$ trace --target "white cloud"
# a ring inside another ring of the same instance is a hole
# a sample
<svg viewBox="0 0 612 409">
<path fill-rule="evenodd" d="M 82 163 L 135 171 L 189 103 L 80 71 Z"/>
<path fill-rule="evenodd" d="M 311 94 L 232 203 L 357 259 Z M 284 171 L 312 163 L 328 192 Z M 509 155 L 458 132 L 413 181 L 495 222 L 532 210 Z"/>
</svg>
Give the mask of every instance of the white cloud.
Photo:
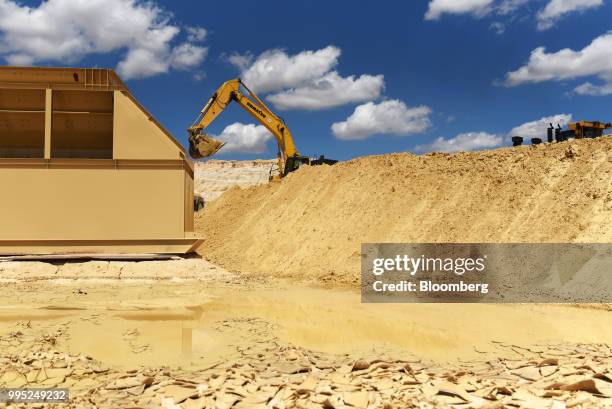
<svg viewBox="0 0 612 409">
<path fill-rule="evenodd" d="M 332 71 L 304 86 L 287 90 L 269 96 L 267 99 L 273 103 L 278 109 L 300 109 L 315 110 L 329 108 L 351 103 L 368 101 L 379 98 L 384 87 L 384 75 L 378 75 L 374 76 L 365 74 L 357 78 L 353 76 L 345 77 L 341 77 L 336 71 Z"/>
<path fill-rule="evenodd" d="M 338 59 L 341 53 L 340 49 L 334 46 L 329 46 L 316 51 L 309 50 L 293 55 L 289 55 L 282 50 L 277 49 L 265 51 L 254 60 L 250 54 L 242 55 L 235 54 L 227 59 L 241 70 L 241 78 L 249 87 L 258 92 L 268 92 L 277 91 L 288 88 L 298 87 L 322 77 L 338 64 Z"/>
<path fill-rule="evenodd" d="M 612 82 L 607 83 L 600 85 L 596 85 L 590 82 L 586 82 L 576 87 L 574 90 L 577 94 L 584 95 L 601 96 L 608 95 L 612 94 Z"/>
<path fill-rule="evenodd" d="M 201 27 L 187 27 L 186 29 L 187 33 L 187 37 L 188 41 L 193 42 L 201 42 L 205 40 L 207 35 L 207 30 Z"/>
<path fill-rule="evenodd" d="M 384 76 L 364 74 L 357 76 L 352 75 L 343 78 L 333 67 L 337 66 L 341 50 L 333 46 L 329 46 L 319 50 L 311 50 L 303 51 L 294 55 L 289 55 L 282 50 L 268 50 L 256 57 L 249 53 L 241 54 L 233 54 L 227 57 L 228 61 L 240 69 L 242 79 L 247 86 L 258 92 L 265 93 L 273 93 L 265 98 L 281 110 L 295 109 L 318 110 L 347 104 L 369 101 L 379 98 L 384 88 Z"/>
<path fill-rule="evenodd" d="M 489 28 L 497 34 L 501 35 L 501 34 L 505 33 L 506 29 L 506 27 L 504 23 L 498 22 L 494 22 L 490 24 Z"/>
<path fill-rule="evenodd" d="M 496 10 L 499 15 L 508 15 L 513 13 L 523 6 L 533 0 L 504 0 L 497 6 Z"/>
<path fill-rule="evenodd" d="M 243 72 L 248 68 L 250 64 L 252 64 L 254 57 L 250 52 L 244 53 L 246 54 L 241 54 L 235 53 L 228 56 L 226 54 L 227 61 L 238 68 Z"/>
<path fill-rule="evenodd" d="M 136 48 L 128 52 L 124 60 L 118 63 L 117 68 L 120 75 L 125 79 L 144 78 L 164 73 L 168 71 L 168 63 L 159 59 L 155 51 L 142 48 Z"/>
<path fill-rule="evenodd" d="M 531 16 L 535 14 L 529 4 L 539 4 L 539 1 L 529 0 L 430 0 L 428 10 L 425 16 L 425 20 L 438 20 L 444 14 L 469 14 L 478 18 L 488 15 L 495 15 L 505 17 L 507 21 L 494 23 L 490 26 L 496 33 L 501 34 L 500 28 L 506 27 L 514 20 L 521 9 L 525 9 L 524 16 Z M 555 22 L 572 13 L 581 12 L 604 5 L 604 0 L 547 0 L 546 4 L 536 15 L 538 30 L 545 30 L 553 26 Z"/>
<path fill-rule="evenodd" d="M 237 122 L 226 127 L 217 138 L 221 141 L 226 142 L 226 145 L 221 148 L 221 153 L 228 153 L 232 152 L 241 153 L 262 153 L 266 151 L 267 142 L 274 137 L 266 128 L 260 125 L 244 124 Z"/>
<path fill-rule="evenodd" d="M 505 135 L 485 132 L 471 132 L 461 133 L 452 138 L 437 137 L 432 143 L 416 146 L 415 150 L 421 152 L 450 152 L 469 151 L 495 148 L 501 146 L 513 136 L 521 136 L 527 140 L 531 138 L 538 137 L 545 139 L 550 122 L 555 126 L 559 125 L 562 127 L 566 126 L 572 119 L 572 114 L 556 114 L 527 122 L 515 127 Z"/>
<path fill-rule="evenodd" d="M 180 69 L 189 69 L 200 64 L 205 58 L 207 54 L 207 48 L 197 46 L 190 43 L 184 43 L 175 47 L 172 51 L 170 59 L 170 63 L 173 68 Z"/>
<path fill-rule="evenodd" d="M 603 0 L 550 0 L 544 8 L 537 14 L 538 24 L 538 30 L 545 30 L 553 26 L 556 21 L 570 13 L 575 12 L 579 12 L 598 7 L 603 5 Z"/>
<path fill-rule="evenodd" d="M 601 95 L 608 94 L 612 86 L 612 31 L 596 38 L 587 46 L 580 50 L 576 51 L 566 48 L 553 53 L 547 53 L 544 47 L 539 47 L 533 50 L 527 63 L 518 69 L 506 74 L 505 85 L 514 86 L 526 83 L 535 83 L 553 80 L 557 81 L 574 79 L 582 77 L 595 76 L 599 77 L 604 83 L 599 87 L 587 82 L 579 86 L 574 91 L 582 94 Z"/>
<path fill-rule="evenodd" d="M 116 68 L 125 79 L 145 77 L 166 72 L 172 68 L 186 69 L 202 63 L 207 49 L 192 43 L 205 39 L 205 29 L 194 27 L 187 29 L 189 42 L 174 47 L 173 43 L 181 30 L 170 22 L 170 16 L 153 2 L 134 0 L 50 0 L 42 2 L 36 7 L 29 7 L 12 0 L 0 0 L 0 54 L 9 64 L 30 65 L 42 62 L 58 62 L 62 64 L 76 63 L 88 54 L 126 51 L 123 59 Z"/>
<path fill-rule="evenodd" d="M 415 150 L 423 152 L 450 152 L 468 151 L 494 148 L 502 145 L 504 140 L 503 136 L 484 132 L 469 132 L 459 134 L 453 138 L 446 139 L 442 137 L 439 137 L 430 144 L 417 146 Z"/>
<path fill-rule="evenodd" d="M 493 0 L 430 0 L 428 10 L 425 16 L 425 20 L 438 20 L 442 14 L 471 14 L 477 16 L 481 16 L 487 14 L 490 10 Z"/>
<path fill-rule="evenodd" d="M 429 128 L 431 124 L 429 117 L 431 110 L 428 106 L 408 107 L 404 102 L 397 100 L 386 100 L 377 104 L 370 102 L 357 106 L 354 111 L 345 121 L 341 122 L 333 123 L 331 128 L 333 133 L 337 138 L 346 140 L 363 139 L 375 134 L 384 134 L 407 135 L 422 132 Z"/>
<path fill-rule="evenodd" d="M 530 138 L 539 137 L 543 139 L 546 135 L 547 129 L 551 123 L 556 127 L 558 123 L 562 127 L 568 124 L 572 119 L 572 114 L 558 114 L 556 115 L 548 116 L 540 118 L 540 119 L 528 122 L 513 128 L 508 134 L 509 137 L 516 136 L 520 136 L 526 139 Z"/>
</svg>

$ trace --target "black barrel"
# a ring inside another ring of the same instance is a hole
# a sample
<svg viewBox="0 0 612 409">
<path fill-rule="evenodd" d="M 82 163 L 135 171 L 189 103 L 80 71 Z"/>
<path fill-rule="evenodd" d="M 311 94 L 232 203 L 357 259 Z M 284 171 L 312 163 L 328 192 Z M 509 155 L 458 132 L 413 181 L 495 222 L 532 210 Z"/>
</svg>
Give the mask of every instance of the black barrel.
<svg viewBox="0 0 612 409">
<path fill-rule="evenodd" d="M 542 139 L 540 138 L 531 138 L 531 142 L 533 145 L 537 145 L 542 143 Z"/>
<path fill-rule="evenodd" d="M 514 136 L 510 139 L 512 139 L 513 146 L 518 146 L 522 145 L 523 141 L 523 137 L 519 136 Z"/>
</svg>

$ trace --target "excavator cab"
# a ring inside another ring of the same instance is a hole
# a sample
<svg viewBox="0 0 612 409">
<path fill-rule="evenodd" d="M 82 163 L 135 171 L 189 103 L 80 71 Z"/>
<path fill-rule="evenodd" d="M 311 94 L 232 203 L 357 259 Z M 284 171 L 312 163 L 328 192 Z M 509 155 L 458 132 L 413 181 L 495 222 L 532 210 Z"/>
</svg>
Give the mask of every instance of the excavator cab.
<svg viewBox="0 0 612 409">
<path fill-rule="evenodd" d="M 286 176 L 290 173 L 298 169 L 303 165 L 311 166 L 324 164 L 328 165 L 332 165 L 338 162 L 337 160 L 327 159 L 322 155 L 315 159 L 307 156 L 298 155 L 288 158 L 285 165 L 285 168 L 281 171 L 278 164 L 272 165 L 269 171 L 269 181 L 277 181 Z"/>
<path fill-rule="evenodd" d="M 284 172 L 284 176 L 293 171 L 297 170 L 302 165 L 306 165 L 311 166 L 327 164 L 328 165 L 332 165 L 338 162 L 337 160 L 327 159 L 322 155 L 315 159 L 307 156 L 296 155 L 287 159 L 285 166 Z"/>
</svg>

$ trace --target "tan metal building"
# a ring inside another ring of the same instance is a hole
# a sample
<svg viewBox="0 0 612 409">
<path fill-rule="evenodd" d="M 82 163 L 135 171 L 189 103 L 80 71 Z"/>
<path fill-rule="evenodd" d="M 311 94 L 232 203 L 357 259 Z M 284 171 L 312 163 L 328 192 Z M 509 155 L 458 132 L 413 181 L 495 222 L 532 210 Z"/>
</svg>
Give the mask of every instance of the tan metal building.
<svg viewBox="0 0 612 409">
<path fill-rule="evenodd" d="M 0 250 L 0 254 L 93 253 L 185 253 L 193 250 L 200 243 L 194 234 L 193 211 L 193 164 L 182 147 L 138 102 L 112 69 L 0 67 Z"/>
</svg>

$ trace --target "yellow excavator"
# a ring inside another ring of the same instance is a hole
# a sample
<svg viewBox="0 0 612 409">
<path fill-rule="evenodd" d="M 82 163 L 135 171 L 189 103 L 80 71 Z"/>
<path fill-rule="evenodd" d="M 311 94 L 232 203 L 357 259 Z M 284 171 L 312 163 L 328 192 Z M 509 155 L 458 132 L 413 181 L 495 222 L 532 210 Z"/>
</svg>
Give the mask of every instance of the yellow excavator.
<svg viewBox="0 0 612 409">
<path fill-rule="evenodd" d="M 296 170 L 302 165 L 319 165 L 326 164 L 331 165 L 338 162 L 321 156 L 317 159 L 301 155 L 297 150 L 291 133 L 284 121 L 270 110 L 261 99 L 257 96 L 238 78 L 227 81 L 221 85 L 208 101 L 193 124 L 188 130 L 189 134 L 189 151 L 192 158 L 197 159 L 208 157 L 216 153 L 226 143 L 217 140 L 206 134 L 205 130 L 233 100 L 270 131 L 277 141 L 278 147 L 278 168 L 270 170 L 270 179 L 279 179 Z M 243 94 L 242 89 L 246 90 L 248 95 Z"/>
</svg>

